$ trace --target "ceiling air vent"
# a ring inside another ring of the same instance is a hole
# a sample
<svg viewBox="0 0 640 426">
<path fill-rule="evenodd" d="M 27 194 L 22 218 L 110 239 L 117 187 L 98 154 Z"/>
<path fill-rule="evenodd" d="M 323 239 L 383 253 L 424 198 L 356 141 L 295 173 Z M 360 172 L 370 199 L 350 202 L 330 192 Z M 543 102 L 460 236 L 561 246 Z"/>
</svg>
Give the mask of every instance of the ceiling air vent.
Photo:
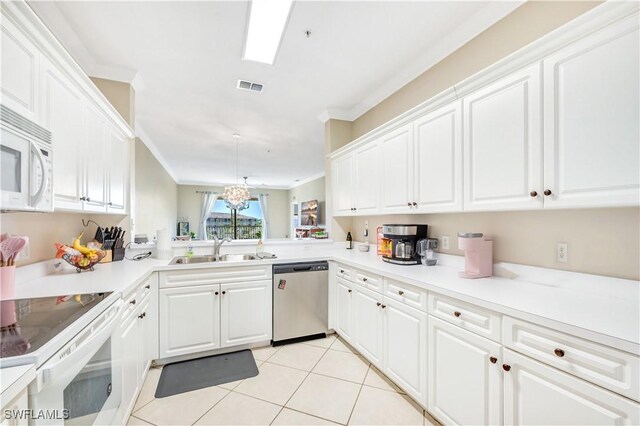
<svg viewBox="0 0 640 426">
<path fill-rule="evenodd" d="M 258 92 L 262 92 L 263 90 L 263 85 L 258 83 L 251 82 L 243 80 L 238 80 L 237 88 L 244 90 L 248 90 Z"/>
</svg>

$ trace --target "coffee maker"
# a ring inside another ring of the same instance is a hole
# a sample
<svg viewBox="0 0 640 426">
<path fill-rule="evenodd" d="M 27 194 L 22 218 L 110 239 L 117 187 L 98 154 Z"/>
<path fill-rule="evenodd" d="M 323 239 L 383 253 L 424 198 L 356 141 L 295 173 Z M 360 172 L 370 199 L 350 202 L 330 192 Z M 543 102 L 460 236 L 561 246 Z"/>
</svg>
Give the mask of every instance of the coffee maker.
<svg viewBox="0 0 640 426">
<path fill-rule="evenodd" d="M 420 264 L 420 257 L 417 252 L 416 247 L 417 241 L 427 237 L 427 225 L 388 224 L 383 226 L 383 240 L 386 240 L 384 245 L 387 249 L 383 251 L 382 255 L 385 262 L 402 265 L 413 265 Z"/>
</svg>

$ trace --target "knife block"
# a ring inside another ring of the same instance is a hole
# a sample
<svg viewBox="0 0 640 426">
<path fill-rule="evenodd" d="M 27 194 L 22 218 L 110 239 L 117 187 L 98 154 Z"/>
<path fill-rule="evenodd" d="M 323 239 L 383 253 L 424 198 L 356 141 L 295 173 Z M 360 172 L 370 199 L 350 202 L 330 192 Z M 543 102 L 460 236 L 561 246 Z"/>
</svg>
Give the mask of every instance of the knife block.
<svg viewBox="0 0 640 426">
<path fill-rule="evenodd" d="M 111 250 L 112 254 L 112 261 L 119 261 L 123 260 L 125 253 L 125 249 L 123 248 L 115 248 Z"/>
</svg>

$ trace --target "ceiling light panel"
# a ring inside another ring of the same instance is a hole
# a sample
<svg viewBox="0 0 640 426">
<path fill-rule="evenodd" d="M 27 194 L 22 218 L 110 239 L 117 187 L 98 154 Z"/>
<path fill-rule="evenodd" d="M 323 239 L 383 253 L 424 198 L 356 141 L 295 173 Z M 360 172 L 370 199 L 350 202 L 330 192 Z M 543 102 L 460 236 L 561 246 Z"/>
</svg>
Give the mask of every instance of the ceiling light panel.
<svg viewBox="0 0 640 426">
<path fill-rule="evenodd" d="M 278 50 L 293 2 L 292 0 L 253 0 L 251 3 L 251 8 L 243 58 L 244 59 L 269 64 L 273 64 Z"/>
</svg>

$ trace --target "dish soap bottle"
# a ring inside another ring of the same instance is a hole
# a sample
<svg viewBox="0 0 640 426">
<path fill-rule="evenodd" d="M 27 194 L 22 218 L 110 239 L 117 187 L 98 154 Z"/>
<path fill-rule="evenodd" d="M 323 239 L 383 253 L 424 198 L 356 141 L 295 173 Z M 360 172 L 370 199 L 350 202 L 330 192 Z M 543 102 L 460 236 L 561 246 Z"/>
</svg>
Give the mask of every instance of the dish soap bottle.
<svg viewBox="0 0 640 426">
<path fill-rule="evenodd" d="M 256 249 L 256 253 L 259 254 L 263 252 L 264 252 L 264 245 L 262 239 L 259 239 Z"/>
<path fill-rule="evenodd" d="M 352 249 L 353 247 L 353 242 L 352 237 L 350 232 L 347 233 L 346 242 L 346 248 L 348 249 Z"/>
</svg>

